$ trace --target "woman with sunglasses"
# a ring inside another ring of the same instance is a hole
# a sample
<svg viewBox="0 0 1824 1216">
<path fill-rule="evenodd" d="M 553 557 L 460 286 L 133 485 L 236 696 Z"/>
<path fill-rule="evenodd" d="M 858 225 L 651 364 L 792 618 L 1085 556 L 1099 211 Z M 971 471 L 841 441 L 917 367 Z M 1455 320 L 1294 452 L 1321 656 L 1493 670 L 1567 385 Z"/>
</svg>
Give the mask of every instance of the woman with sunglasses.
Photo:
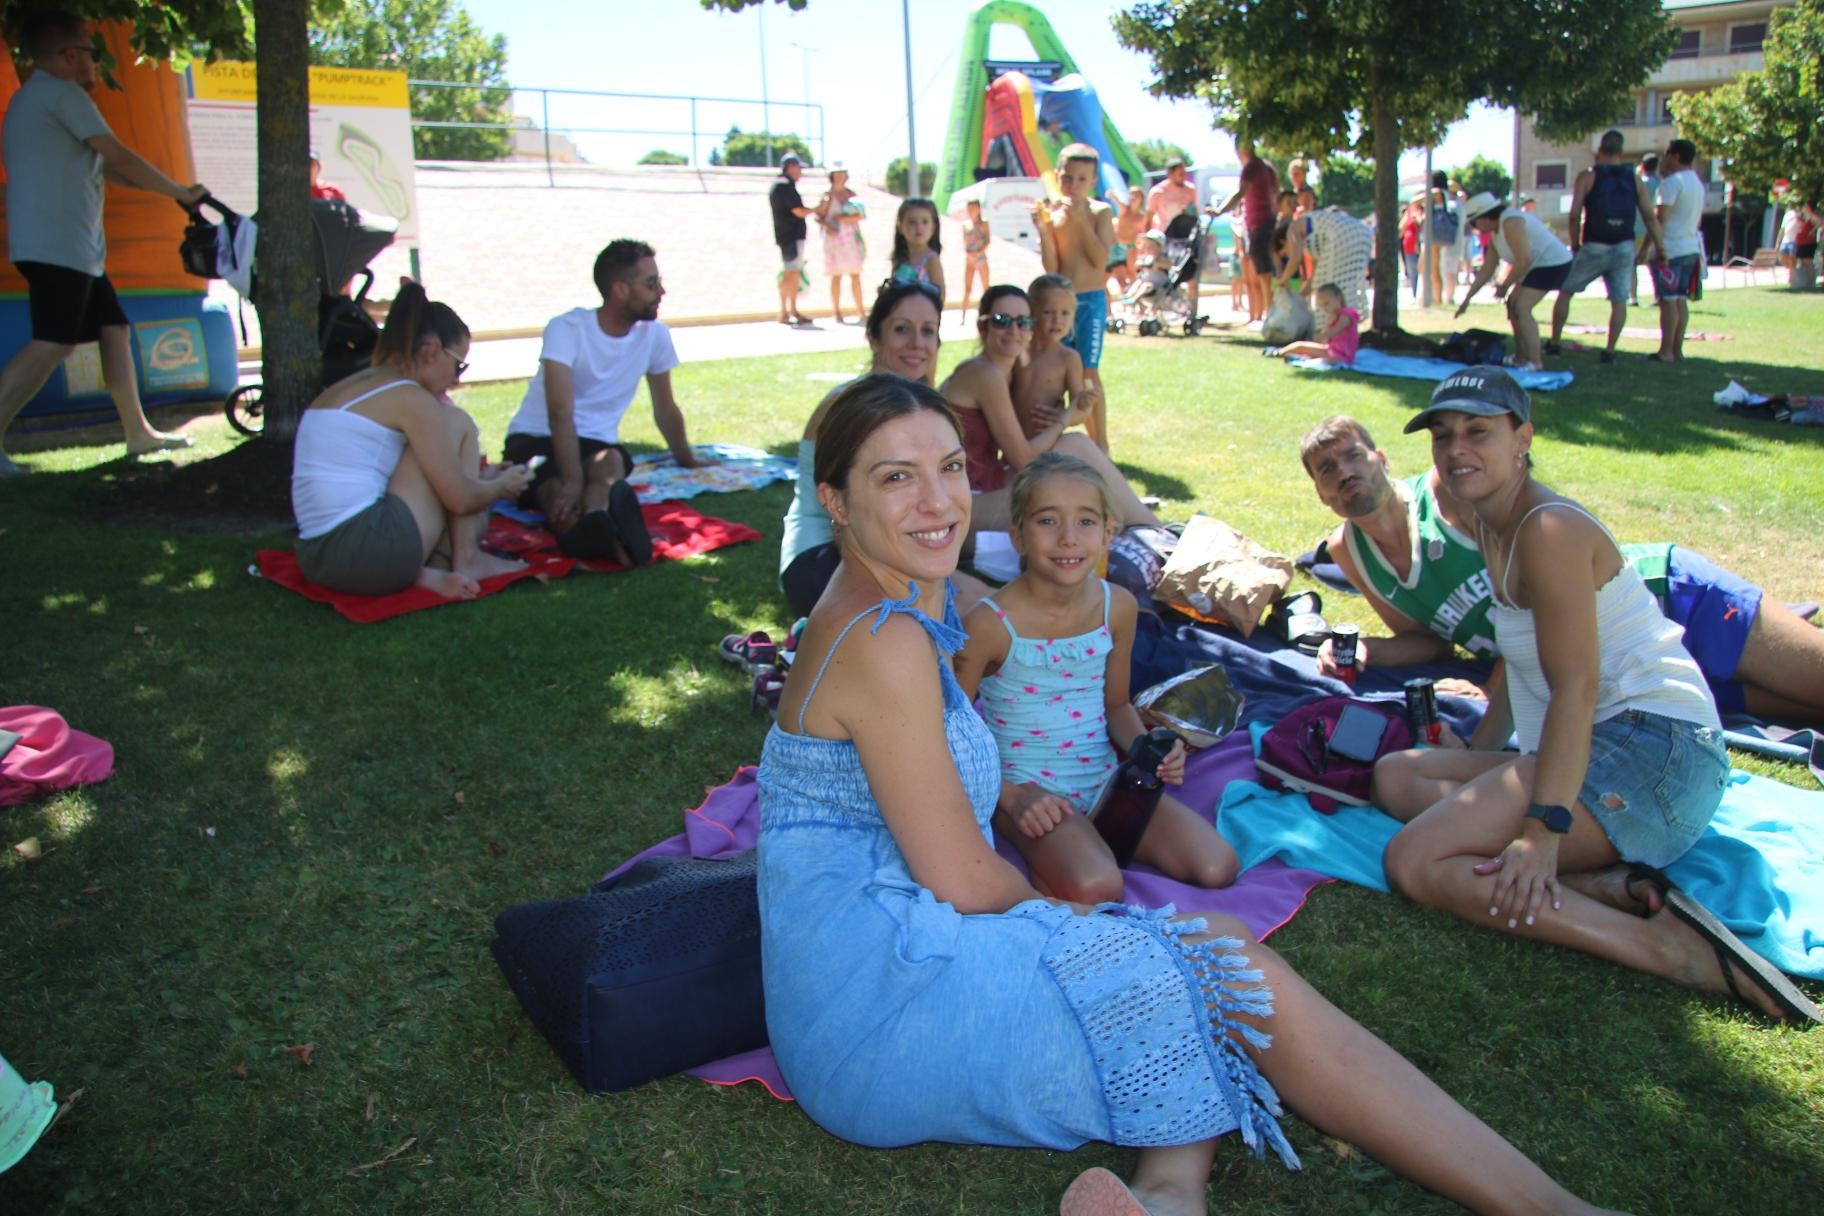
<svg viewBox="0 0 1824 1216">
<path fill-rule="evenodd" d="M 988 288 L 978 306 L 977 325 L 982 344 L 980 353 L 960 363 L 938 389 L 960 420 L 970 488 L 975 495 L 971 519 L 971 531 L 1008 531 L 1011 525 L 1009 488 L 1013 474 L 1043 452 L 1056 451 L 1077 457 L 1094 467 L 1108 486 L 1119 526 L 1141 525 L 1161 526 L 1161 522 L 1142 502 L 1104 452 L 1085 433 L 1066 430 L 1086 418 L 1091 403 L 1076 404 L 1050 421 L 1040 420 L 1030 436 L 1021 428 L 1012 400 L 1012 377 L 1030 343 L 1034 321 L 1027 293 L 1017 286 L 1002 284 Z"/>
<path fill-rule="evenodd" d="M 346 593 L 384 595 L 418 584 L 448 598 L 474 598 L 483 579 L 520 569 L 520 564 L 480 550 L 488 506 L 497 499 L 513 499 L 531 482 L 532 472 L 522 464 L 483 465 L 476 422 L 446 398 L 467 366 L 470 331 L 449 306 L 428 300 L 421 285 L 406 281 L 391 306 L 370 367 L 329 387 L 305 409 L 295 440 L 292 497 L 299 535 L 295 550 L 302 573 L 313 583 Z"/>
</svg>

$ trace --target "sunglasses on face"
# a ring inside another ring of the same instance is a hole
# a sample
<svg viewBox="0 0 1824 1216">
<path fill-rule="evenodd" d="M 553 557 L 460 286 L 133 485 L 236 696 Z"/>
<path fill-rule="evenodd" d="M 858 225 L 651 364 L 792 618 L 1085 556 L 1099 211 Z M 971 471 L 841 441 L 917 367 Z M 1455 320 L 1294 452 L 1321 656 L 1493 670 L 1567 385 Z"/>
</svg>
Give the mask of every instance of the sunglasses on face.
<svg viewBox="0 0 1824 1216">
<path fill-rule="evenodd" d="M 454 362 L 454 376 L 459 379 L 471 365 L 467 362 L 457 358 L 454 353 L 446 348 L 445 353 L 450 354 Z"/>
<path fill-rule="evenodd" d="M 101 57 L 99 52 L 90 44 L 72 44 L 62 49 L 66 51 L 74 50 L 87 56 L 98 63 Z"/>
<path fill-rule="evenodd" d="M 1033 318 L 1029 315 L 1016 316 L 1002 313 L 991 314 L 987 319 L 990 325 L 997 329 L 1006 329 L 1014 326 L 1023 331 L 1027 331 L 1033 328 Z"/>
</svg>

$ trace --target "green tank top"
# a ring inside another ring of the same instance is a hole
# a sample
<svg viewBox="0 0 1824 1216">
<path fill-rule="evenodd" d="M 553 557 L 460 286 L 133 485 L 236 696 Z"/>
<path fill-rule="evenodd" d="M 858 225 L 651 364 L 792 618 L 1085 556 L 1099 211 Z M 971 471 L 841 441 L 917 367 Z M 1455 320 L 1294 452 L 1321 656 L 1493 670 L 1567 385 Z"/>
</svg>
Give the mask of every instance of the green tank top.
<svg viewBox="0 0 1824 1216">
<path fill-rule="evenodd" d="M 1444 519 L 1424 473 L 1396 481 L 1396 491 L 1408 502 L 1408 522 L 1413 541 L 1409 574 L 1402 581 L 1371 539 L 1352 522 L 1345 526 L 1345 538 L 1352 558 L 1375 592 L 1393 608 L 1434 633 L 1482 658 L 1498 658 L 1489 612 L 1493 593 L 1480 546 Z M 1623 560 L 1634 567 L 1664 611 L 1671 543 L 1620 545 Z"/>
<path fill-rule="evenodd" d="M 1497 657 L 1493 628 L 1488 618 L 1493 595 L 1485 563 L 1476 542 L 1447 523 L 1426 483 L 1426 473 L 1395 481 L 1396 492 L 1407 501 L 1412 548 L 1407 578 L 1401 579 L 1372 540 L 1352 522 L 1345 525 L 1345 539 L 1354 562 L 1376 594 L 1396 610 L 1427 629 L 1482 658 Z"/>
</svg>

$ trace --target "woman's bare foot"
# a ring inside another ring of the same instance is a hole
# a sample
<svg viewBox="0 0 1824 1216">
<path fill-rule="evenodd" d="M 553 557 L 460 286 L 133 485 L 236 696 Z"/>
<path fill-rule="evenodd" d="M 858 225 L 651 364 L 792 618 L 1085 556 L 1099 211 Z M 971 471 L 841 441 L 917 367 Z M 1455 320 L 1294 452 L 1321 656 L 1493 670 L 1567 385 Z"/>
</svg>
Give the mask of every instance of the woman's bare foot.
<svg viewBox="0 0 1824 1216">
<path fill-rule="evenodd" d="M 191 447 L 193 442 L 188 436 L 149 431 L 145 435 L 136 437 L 127 442 L 127 451 L 130 456 L 139 456 L 164 451 L 185 449 Z"/>
<path fill-rule="evenodd" d="M 525 569 L 526 563 L 520 560 L 498 556 L 482 550 L 476 550 L 473 555 L 466 558 L 458 564 L 456 572 L 469 577 L 479 582 L 500 575 L 514 573 Z"/>
<path fill-rule="evenodd" d="M 1067 1189 L 1060 1202 L 1059 1216 L 1162 1216 L 1164 1209 L 1155 1210 L 1144 1205 L 1139 1197 L 1115 1174 L 1099 1166 L 1081 1173 Z"/>
<path fill-rule="evenodd" d="M 428 589 L 441 596 L 452 599 L 473 599 L 480 593 L 480 586 L 476 579 L 455 571 L 427 566 L 421 569 L 416 580 L 416 585 Z"/>
<path fill-rule="evenodd" d="M 1628 863 L 1623 862 L 1599 870 L 1582 873 L 1560 875 L 1562 884 L 1590 898 L 1634 916 L 1649 917 L 1657 914 L 1664 905 L 1664 894 L 1660 886 L 1647 875 L 1636 875 Z"/>
<path fill-rule="evenodd" d="M 1694 928 L 1667 909 L 1648 919 L 1667 934 L 1666 948 L 1676 964 L 1667 977 L 1687 988 L 1738 999 L 1750 1005 L 1775 1022 L 1790 1021 L 1787 1013 L 1744 967 L 1733 967 L 1734 991 L 1724 970 L 1725 964 L 1710 943 Z"/>
</svg>

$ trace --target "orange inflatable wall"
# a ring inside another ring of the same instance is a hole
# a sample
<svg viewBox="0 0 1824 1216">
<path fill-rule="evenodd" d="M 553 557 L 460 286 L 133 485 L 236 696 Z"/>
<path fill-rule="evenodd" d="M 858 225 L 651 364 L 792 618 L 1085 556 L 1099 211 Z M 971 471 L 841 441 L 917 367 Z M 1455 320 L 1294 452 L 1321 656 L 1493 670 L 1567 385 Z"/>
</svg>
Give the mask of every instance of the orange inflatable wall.
<svg viewBox="0 0 1824 1216">
<path fill-rule="evenodd" d="M 98 109 L 120 141 L 180 184 L 196 180 L 186 124 L 183 80 L 166 63 L 137 62 L 130 41 L 131 27 L 123 22 L 109 22 L 100 27 L 115 61 L 113 72 L 119 90 L 100 83 L 92 95 Z M 165 196 L 108 184 L 103 218 L 107 240 L 107 273 L 118 290 L 203 294 L 204 281 L 184 273 L 178 252 L 187 220 L 182 208 Z M 0 108 L 9 103 L 20 84 L 10 56 L 0 55 Z M 10 263 L 0 259 L 0 293 L 24 295 L 27 285 Z"/>
</svg>

